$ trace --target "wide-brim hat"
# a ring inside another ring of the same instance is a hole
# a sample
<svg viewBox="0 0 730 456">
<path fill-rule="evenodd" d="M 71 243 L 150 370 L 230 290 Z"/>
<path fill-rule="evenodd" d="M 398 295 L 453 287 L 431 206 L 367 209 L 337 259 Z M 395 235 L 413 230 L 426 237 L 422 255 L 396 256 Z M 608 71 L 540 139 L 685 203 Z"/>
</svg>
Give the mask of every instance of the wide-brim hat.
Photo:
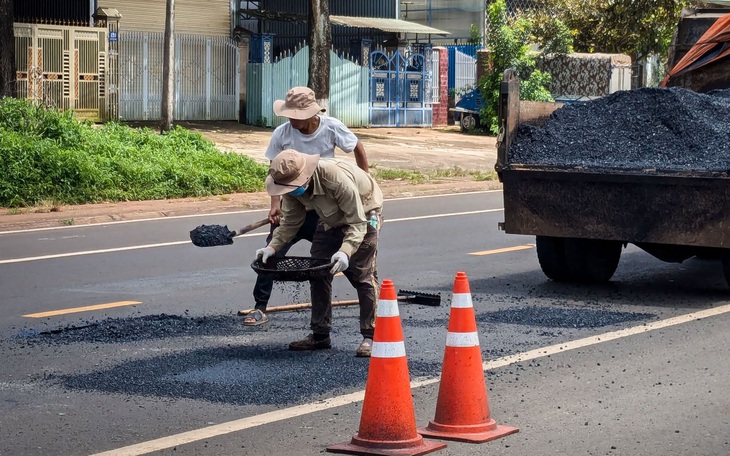
<svg viewBox="0 0 730 456">
<path fill-rule="evenodd" d="M 284 195 L 307 183 L 314 173 L 320 159 L 320 155 L 304 154 L 292 149 L 288 149 L 279 153 L 271 162 L 269 169 L 269 174 L 266 179 L 265 186 L 267 193 L 272 196 Z"/>
<path fill-rule="evenodd" d="M 305 120 L 314 117 L 317 113 L 325 111 L 316 101 L 315 94 L 313 90 L 307 87 L 293 87 L 287 92 L 285 100 L 276 100 L 273 104 L 273 110 L 276 115 L 298 120 Z"/>
</svg>

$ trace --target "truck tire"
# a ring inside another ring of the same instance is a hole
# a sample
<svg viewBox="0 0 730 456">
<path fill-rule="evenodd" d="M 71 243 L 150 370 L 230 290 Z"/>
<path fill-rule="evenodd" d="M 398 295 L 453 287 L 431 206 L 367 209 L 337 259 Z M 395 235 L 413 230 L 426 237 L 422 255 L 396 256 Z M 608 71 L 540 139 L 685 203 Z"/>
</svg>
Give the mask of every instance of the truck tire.
<svg viewBox="0 0 730 456">
<path fill-rule="evenodd" d="M 569 271 L 571 281 L 582 283 L 601 283 L 609 281 L 617 269 L 621 253 L 622 245 L 621 241 L 615 241 L 588 239 L 569 238 L 564 240 L 564 252 Z"/>
<path fill-rule="evenodd" d="M 550 279 L 557 282 L 565 282 L 571 280 L 571 275 L 566 261 L 564 245 L 564 238 L 541 236 L 536 236 L 536 249 L 539 263 L 544 274 Z"/>
</svg>

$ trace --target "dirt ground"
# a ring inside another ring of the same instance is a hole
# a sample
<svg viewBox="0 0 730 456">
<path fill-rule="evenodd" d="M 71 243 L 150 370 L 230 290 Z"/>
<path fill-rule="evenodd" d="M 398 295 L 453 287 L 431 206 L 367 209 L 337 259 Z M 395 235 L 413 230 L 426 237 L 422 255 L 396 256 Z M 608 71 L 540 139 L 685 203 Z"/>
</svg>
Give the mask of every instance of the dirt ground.
<svg viewBox="0 0 730 456">
<path fill-rule="evenodd" d="M 492 171 L 496 160 L 495 137 L 461 134 L 457 126 L 443 129 L 415 128 L 363 128 L 352 130 L 363 141 L 371 168 L 386 168 L 427 172 L 459 168 L 468 171 Z M 17 209 L 0 208 L 0 231 L 8 231 L 70 225 L 82 225 L 115 221 L 197 214 L 215 213 L 267 208 L 269 199 L 265 192 L 235 194 L 201 198 L 129 202 Z M 262 163 L 268 162 L 264 155 L 272 130 L 229 122 L 188 122 L 180 125 L 199 132 L 215 143 L 220 150 L 245 154 Z M 387 198 L 492 189 L 501 187 L 497 181 L 475 181 L 472 177 L 442 178 L 417 185 L 407 180 L 379 182 Z M 336 156 L 354 160 L 351 155 L 340 152 Z"/>
</svg>

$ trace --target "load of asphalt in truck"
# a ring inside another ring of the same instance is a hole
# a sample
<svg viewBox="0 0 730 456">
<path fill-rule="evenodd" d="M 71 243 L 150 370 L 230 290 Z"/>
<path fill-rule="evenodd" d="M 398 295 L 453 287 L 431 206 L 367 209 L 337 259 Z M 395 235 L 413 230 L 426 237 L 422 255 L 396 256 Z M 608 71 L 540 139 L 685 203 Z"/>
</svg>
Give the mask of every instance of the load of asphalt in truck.
<svg viewBox="0 0 730 456">
<path fill-rule="evenodd" d="M 644 88 L 618 92 L 599 99 L 571 104 L 527 102 L 519 100 L 519 79 L 515 70 L 506 70 L 500 91 L 498 153 L 495 169 L 503 185 L 504 221 L 498 226 L 507 233 L 534 236 L 540 268 L 550 280 L 565 282 L 598 283 L 610 280 L 617 268 L 623 248 L 632 243 L 661 261 L 682 262 L 692 257 L 719 260 L 726 280 L 730 284 L 730 93 L 725 89 L 703 94 L 680 88 Z"/>
<path fill-rule="evenodd" d="M 730 89 L 716 90 L 704 95 L 681 87 L 667 88 L 644 88 L 617 92 L 596 100 L 568 104 L 554 111 L 543 127 L 522 122 L 517 130 L 509 151 L 508 163 L 577 168 L 588 170 L 611 169 L 627 173 L 639 173 L 667 171 L 694 171 L 700 173 L 725 173 L 730 171 Z"/>
</svg>

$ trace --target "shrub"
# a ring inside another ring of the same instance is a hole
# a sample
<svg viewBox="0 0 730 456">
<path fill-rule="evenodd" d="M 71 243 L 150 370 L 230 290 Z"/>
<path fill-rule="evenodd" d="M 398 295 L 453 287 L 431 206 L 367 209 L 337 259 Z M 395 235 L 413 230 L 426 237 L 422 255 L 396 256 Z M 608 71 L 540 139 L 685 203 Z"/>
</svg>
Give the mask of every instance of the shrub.
<svg viewBox="0 0 730 456">
<path fill-rule="evenodd" d="M 52 200 L 67 204 L 75 204 L 112 201 L 158 199 L 213 195 L 262 190 L 267 168 L 246 156 L 218 151 L 212 142 L 206 140 L 199 134 L 177 127 L 162 136 L 148 128 L 137 129 L 115 123 L 108 123 L 98 127 L 75 119 L 72 113 L 37 107 L 26 101 L 3 97 L 0 101 L 0 205 L 7 207 L 31 206 L 45 200 Z"/>
</svg>

